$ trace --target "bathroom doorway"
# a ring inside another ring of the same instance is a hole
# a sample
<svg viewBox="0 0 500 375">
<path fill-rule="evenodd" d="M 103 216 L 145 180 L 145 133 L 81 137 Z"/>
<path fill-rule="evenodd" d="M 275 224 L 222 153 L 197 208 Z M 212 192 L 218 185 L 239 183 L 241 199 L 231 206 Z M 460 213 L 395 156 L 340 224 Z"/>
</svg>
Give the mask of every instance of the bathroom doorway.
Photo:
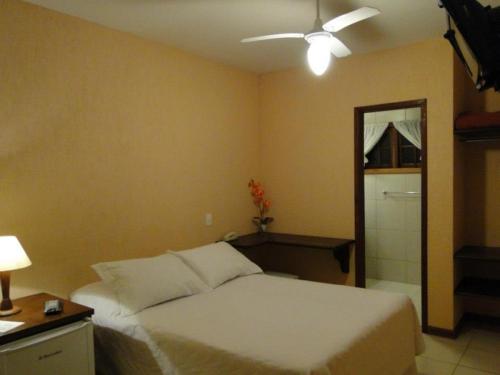
<svg viewBox="0 0 500 375">
<path fill-rule="evenodd" d="M 356 240 L 356 286 L 393 292 L 405 293 L 412 299 L 419 316 L 423 331 L 427 332 L 427 141 L 427 116 L 426 99 L 385 104 L 355 108 L 355 196 Z"/>
</svg>

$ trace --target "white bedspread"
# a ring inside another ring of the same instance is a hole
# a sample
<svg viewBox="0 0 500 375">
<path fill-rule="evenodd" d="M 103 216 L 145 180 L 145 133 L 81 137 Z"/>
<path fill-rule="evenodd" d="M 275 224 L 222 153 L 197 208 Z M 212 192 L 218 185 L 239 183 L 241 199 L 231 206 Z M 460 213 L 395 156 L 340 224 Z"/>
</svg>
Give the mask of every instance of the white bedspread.
<svg viewBox="0 0 500 375">
<path fill-rule="evenodd" d="M 227 374 L 368 375 L 402 375 L 414 362 L 414 358 L 424 347 L 415 310 L 409 298 L 403 295 L 260 275 L 251 275 L 228 282 L 213 291 L 169 302 L 144 310 L 135 316 L 134 321 L 152 340 L 151 348 L 164 354 L 170 364 L 170 373 L 184 375 L 190 374 L 219 375 Z"/>
</svg>

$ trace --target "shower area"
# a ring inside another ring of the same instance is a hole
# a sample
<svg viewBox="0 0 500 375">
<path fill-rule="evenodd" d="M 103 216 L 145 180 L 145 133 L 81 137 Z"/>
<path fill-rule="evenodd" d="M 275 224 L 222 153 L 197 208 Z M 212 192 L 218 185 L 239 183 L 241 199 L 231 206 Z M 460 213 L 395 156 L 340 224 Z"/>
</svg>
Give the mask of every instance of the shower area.
<svg viewBox="0 0 500 375">
<path fill-rule="evenodd" d="M 369 112 L 363 113 L 364 148 L 364 198 L 365 218 L 364 222 L 365 242 L 365 284 L 367 288 L 407 294 L 413 301 L 421 321 L 422 309 L 421 266 L 422 262 L 421 193 L 422 180 L 421 176 L 422 154 L 421 129 L 422 107 L 409 107 L 395 110 Z"/>
</svg>

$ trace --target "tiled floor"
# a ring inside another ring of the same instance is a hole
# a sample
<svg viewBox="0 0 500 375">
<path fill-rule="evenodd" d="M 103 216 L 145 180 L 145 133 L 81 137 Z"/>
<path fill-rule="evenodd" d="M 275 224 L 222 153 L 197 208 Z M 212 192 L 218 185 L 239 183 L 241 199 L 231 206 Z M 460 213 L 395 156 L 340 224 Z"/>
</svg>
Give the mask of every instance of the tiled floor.
<svg viewBox="0 0 500 375">
<path fill-rule="evenodd" d="M 500 330 L 496 328 L 469 325 L 465 327 L 459 337 L 454 340 L 428 335 L 424 335 L 426 347 L 425 352 L 417 358 L 418 375 L 490 375 L 495 374 L 500 375 Z M 378 289 L 408 294 L 415 304 L 420 305 L 420 300 L 415 298 L 418 286 L 377 280 L 367 280 L 367 288 Z"/>
<path fill-rule="evenodd" d="M 483 375 L 500 374 L 500 332 L 496 332 L 485 328 L 476 328 L 471 326 L 464 329 L 459 337 L 456 340 L 437 337 L 428 335 L 424 335 L 426 346 L 425 352 L 417 358 L 417 366 L 419 371 L 419 375 Z"/>
</svg>

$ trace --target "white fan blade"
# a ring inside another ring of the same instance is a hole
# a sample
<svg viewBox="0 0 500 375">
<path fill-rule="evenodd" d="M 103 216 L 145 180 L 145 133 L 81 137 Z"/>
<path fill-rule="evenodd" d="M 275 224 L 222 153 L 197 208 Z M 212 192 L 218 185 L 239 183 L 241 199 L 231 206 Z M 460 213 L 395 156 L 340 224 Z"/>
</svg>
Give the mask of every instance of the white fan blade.
<svg viewBox="0 0 500 375">
<path fill-rule="evenodd" d="M 246 38 L 241 40 L 242 43 L 246 43 L 253 42 L 269 40 L 275 39 L 296 38 L 304 38 L 305 35 L 301 33 L 285 33 L 281 34 L 276 34 L 261 36 Z"/>
<path fill-rule="evenodd" d="M 381 13 L 378 9 L 369 7 L 363 7 L 356 10 L 337 17 L 329 21 L 323 25 L 323 29 L 330 32 L 337 32 L 348 26 L 372 17 L 377 15 Z"/>
<path fill-rule="evenodd" d="M 331 45 L 332 43 L 331 49 L 331 53 L 337 57 L 339 58 L 346 57 L 352 54 L 351 50 L 342 42 L 338 39 L 336 37 L 332 37 L 331 40 Z"/>
</svg>

